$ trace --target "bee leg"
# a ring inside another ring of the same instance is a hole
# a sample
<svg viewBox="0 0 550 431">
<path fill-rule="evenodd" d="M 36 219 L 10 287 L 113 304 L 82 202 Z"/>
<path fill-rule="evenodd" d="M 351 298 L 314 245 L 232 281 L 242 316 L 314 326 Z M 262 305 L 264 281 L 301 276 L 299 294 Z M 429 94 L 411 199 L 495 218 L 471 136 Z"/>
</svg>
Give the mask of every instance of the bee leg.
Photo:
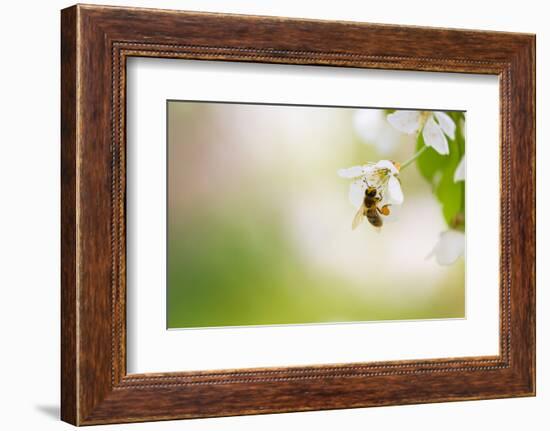
<svg viewBox="0 0 550 431">
<path fill-rule="evenodd" d="M 381 208 L 376 207 L 380 214 L 387 216 L 390 214 L 390 205 L 389 204 L 385 205 Z"/>
</svg>

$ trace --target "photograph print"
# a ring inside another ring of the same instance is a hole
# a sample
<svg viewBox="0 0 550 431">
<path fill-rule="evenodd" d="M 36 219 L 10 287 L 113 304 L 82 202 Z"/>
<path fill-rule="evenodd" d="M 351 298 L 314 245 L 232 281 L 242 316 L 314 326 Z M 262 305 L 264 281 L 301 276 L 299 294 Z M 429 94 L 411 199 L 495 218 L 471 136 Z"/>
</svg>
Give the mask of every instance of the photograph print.
<svg viewBox="0 0 550 431">
<path fill-rule="evenodd" d="M 466 112 L 452 111 L 208 102 L 169 100 L 167 104 L 167 328 L 172 329 L 309 324 L 329 324 L 380 321 L 465 318 L 465 184 Z"/>
</svg>

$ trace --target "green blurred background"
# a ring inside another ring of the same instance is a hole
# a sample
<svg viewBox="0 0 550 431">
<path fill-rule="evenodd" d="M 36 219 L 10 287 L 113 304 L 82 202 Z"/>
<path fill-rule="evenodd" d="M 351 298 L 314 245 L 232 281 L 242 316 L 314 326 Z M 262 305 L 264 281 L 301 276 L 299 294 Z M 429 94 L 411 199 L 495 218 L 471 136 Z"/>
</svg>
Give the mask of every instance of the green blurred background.
<svg viewBox="0 0 550 431">
<path fill-rule="evenodd" d="M 384 111 L 338 108 L 210 103 L 168 101 L 168 327 L 173 328 L 446 318 L 465 317 L 464 262 L 462 258 L 451 266 L 440 266 L 432 259 L 426 259 L 446 226 L 429 184 L 421 178 L 415 166 L 403 171 L 401 177 L 405 200 L 396 221 L 387 222 L 379 233 L 366 222 L 353 232 L 350 224 L 355 212 L 348 199 L 349 181 L 336 176 L 338 169 L 381 159 L 404 161 L 415 152 L 415 138 L 397 133 L 386 123 Z"/>
</svg>

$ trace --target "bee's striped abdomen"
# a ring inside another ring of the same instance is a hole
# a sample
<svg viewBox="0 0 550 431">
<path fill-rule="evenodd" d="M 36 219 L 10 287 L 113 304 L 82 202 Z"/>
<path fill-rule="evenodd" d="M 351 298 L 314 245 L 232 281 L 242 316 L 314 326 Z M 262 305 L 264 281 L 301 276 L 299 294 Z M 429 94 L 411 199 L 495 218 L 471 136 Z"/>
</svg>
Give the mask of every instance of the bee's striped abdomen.
<svg viewBox="0 0 550 431">
<path fill-rule="evenodd" d="M 382 227 L 383 223 L 382 219 L 378 213 L 376 207 L 371 207 L 373 208 L 369 208 L 366 212 L 366 216 L 370 224 L 376 227 Z"/>
</svg>

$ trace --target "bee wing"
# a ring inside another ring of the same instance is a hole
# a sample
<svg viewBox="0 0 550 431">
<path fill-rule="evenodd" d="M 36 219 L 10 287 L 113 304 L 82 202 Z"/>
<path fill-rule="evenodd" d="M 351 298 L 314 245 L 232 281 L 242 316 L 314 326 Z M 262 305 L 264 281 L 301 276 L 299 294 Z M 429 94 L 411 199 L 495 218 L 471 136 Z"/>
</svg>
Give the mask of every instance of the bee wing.
<svg viewBox="0 0 550 431">
<path fill-rule="evenodd" d="M 364 221 L 365 217 L 365 212 L 366 208 L 363 203 L 356 213 L 352 221 L 352 230 L 354 230 Z"/>
</svg>

